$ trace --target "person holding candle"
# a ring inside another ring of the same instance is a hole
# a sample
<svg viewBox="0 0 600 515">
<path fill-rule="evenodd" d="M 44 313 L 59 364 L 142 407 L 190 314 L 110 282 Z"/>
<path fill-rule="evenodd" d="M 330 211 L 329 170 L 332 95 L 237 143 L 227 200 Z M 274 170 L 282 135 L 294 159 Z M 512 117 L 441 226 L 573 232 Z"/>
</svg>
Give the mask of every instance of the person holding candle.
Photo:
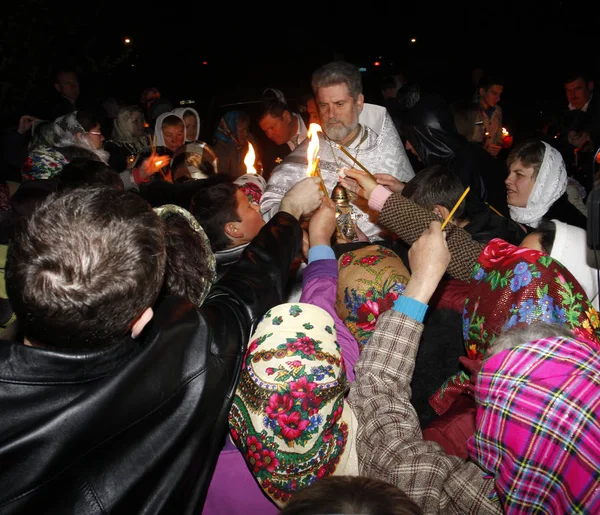
<svg viewBox="0 0 600 515">
<path fill-rule="evenodd" d="M 487 74 L 481 78 L 479 85 L 479 100 L 480 108 L 483 119 L 486 137 L 484 143 L 484 147 L 492 157 L 496 157 L 502 148 L 502 108 L 497 104 L 500 102 L 504 87 L 503 84 L 503 79 Z"/>
<path fill-rule="evenodd" d="M 344 167 L 353 166 L 354 162 L 342 151 L 342 147 L 368 169 L 390 174 L 402 181 L 407 181 L 415 175 L 391 116 L 384 107 L 364 103 L 361 72 L 351 62 L 335 61 L 322 66 L 313 73 L 311 83 L 319 111 L 323 131 L 317 131 L 319 167 L 326 188 L 330 196 L 338 181 L 338 172 Z M 268 220 L 276 211 L 286 191 L 307 175 L 309 137 L 290 154 L 273 170 L 261 201 L 261 214 Z M 351 203 L 353 220 L 370 241 L 384 239 L 376 222 L 376 215 L 357 199 L 353 199 Z"/>
<path fill-rule="evenodd" d="M 244 162 L 244 159 L 249 149 L 249 143 L 251 143 L 254 149 L 258 154 L 258 146 L 255 139 L 250 133 L 250 117 L 245 111 L 227 111 L 220 120 L 214 135 L 214 140 L 212 148 L 217 156 L 219 173 L 224 174 L 232 179 L 236 179 L 247 172 L 247 168 Z M 255 163 L 261 161 L 260 156 L 257 156 Z"/>
</svg>

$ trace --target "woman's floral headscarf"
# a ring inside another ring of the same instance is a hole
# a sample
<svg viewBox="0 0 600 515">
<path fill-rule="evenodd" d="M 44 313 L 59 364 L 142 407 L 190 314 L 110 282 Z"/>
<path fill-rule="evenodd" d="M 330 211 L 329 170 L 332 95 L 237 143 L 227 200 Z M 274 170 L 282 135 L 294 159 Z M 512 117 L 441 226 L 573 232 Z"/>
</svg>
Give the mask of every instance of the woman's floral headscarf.
<svg viewBox="0 0 600 515">
<path fill-rule="evenodd" d="M 336 474 L 358 475 L 358 462 L 354 445 L 356 419 L 345 399 L 348 385 L 333 318 L 320 307 L 304 303 L 280 304 L 268 311 L 261 320 L 252 337 L 244 362 L 240 380 L 229 415 L 230 434 L 264 492 L 280 506 L 286 503 L 293 494 L 325 476 Z"/>
<path fill-rule="evenodd" d="M 336 306 L 336 311 L 357 341 L 361 352 L 374 330 L 376 322 L 380 314 L 392 308 L 395 300 L 402 295 L 410 277 L 410 273 L 400 258 L 391 250 L 380 245 L 370 245 L 360 249 L 342 254 L 338 260 L 338 284 Z"/>
<path fill-rule="evenodd" d="M 226 143 L 233 143 L 239 151 L 244 146 L 239 143 L 237 134 L 239 118 L 241 113 L 238 111 L 228 111 L 221 119 L 215 133 L 215 138 Z"/>
<path fill-rule="evenodd" d="M 489 242 L 480 255 L 473 271 L 470 283 L 471 287 L 463 309 L 463 336 L 468 357 L 462 362 L 471 370 L 477 370 L 486 355 L 487 350 L 502 331 L 513 327 L 529 325 L 538 322 L 554 323 L 567 327 L 578 339 L 585 339 L 596 344 L 600 342 L 600 318 L 575 277 L 561 264 L 542 252 L 512 245 L 501 239 L 494 239 Z M 443 414 L 461 393 L 473 394 L 473 384 L 468 374 L 461 372 L 450 377 L 430 399 L 430 404 L 438 414 Z"/>
</svg>

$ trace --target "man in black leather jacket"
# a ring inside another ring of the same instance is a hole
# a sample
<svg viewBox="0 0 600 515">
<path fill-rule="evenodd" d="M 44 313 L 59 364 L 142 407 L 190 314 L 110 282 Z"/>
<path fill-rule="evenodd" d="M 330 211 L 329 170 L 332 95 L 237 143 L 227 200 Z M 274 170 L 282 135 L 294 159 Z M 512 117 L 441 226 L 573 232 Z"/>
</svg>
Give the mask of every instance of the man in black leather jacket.
<svg viewBox="0 0 600 515">
<path fill-rule="evenodd" d="M 28 219 L 26 228 L 17 231 L 9 249 L 6 275 L 7 293 L 24 331 L 25 341 L 0 343 L 0 513 L 55 513 L 200 514 L 215 463 L 227 431 L 227 417 L 248 340 L 258 319 L 271 307 L 281 302 L 290 264 L 301 248 L 302 230 L 297 218 L 315 209 L 320 202 L 317 183 L 311 178 L 303 182 L 303 190 L 269 221 L 222 280 L 216 284 L 200 310 L 180 298 L 168 297 L 153 307 L 162 279 L 165 258 L 163 225 L 145 201 L 135 194 L 102 187 L 87 187 L 50 196 Z"/>
</svg>

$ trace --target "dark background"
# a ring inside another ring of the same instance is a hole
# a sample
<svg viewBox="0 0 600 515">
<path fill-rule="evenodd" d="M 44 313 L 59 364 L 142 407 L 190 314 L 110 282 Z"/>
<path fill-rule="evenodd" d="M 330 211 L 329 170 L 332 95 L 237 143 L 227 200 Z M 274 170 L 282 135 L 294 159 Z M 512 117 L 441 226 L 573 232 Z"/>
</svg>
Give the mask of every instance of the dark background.
<svg viewBox="0 0 600 515">
<path fill-rule="evenodd" d="M 324 63 L 341 57 L 367 69 L 363 78 L 367 94 L 375 90 L 380 76 L 395 67 L 404 70 L 409 79 L 421 85 L 423 90 L 440 92 L 450 100 L 471 95 L 470 71 L 475 65 L 502 73 L 506 81 L 502 100 L 505 122 L 513 132 L 526 129 L 539 114 L 566 107 L 562 78 L 567 69 L 584 65 L 595 75 L 599 60 L 600 18 L 597 5 L 592 2 L 561 1 L 449 2 L 361 2 L 354 6 L 346 2 L 268 2 L 256 3 L 114 2 L 52 3 L 40 0 L 24 0 L 4 7 L 0 23 L 0 75 L 1 113 L 3 125 L 15 124 L 21 114 L 34 110 L 52 90 L 52 71 L 58 64 L 69 63 L 78 67 L 82 94 L 99 98 L 114 96 L 122 103 L 137 103 L 143 89 L 154 85 L 175 104 L 184 99 L 194 100 L 203 119 L 219 104 L 256 100 L 265 86 L 281 89 L 291 99 L 308 89 L 312 70 Z M 131 37 L 131 45 L 124 45 L 124 37 Z"/>
</svg>

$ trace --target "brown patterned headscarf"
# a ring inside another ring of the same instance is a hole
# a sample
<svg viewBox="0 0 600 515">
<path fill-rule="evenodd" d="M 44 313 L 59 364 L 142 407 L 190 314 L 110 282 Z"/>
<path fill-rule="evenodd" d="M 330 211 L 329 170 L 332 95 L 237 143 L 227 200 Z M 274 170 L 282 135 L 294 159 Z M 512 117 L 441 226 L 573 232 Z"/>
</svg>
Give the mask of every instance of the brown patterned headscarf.
<svg viewBox="0 0 600 515">
<path fill-rule="evenodd" d="M 410 277 L 409 271 L 397 254 L 382 245 L 370 245 L 360 249 L 347 252 L 341 255 L 338 261 L 338 284 L 336 304 L 336 311 L 357 341 L 361 352 L 375 328 L 376 322 L 380 314 L 392 308 L 395 300 L 402 295 Z"/>
</svg>

